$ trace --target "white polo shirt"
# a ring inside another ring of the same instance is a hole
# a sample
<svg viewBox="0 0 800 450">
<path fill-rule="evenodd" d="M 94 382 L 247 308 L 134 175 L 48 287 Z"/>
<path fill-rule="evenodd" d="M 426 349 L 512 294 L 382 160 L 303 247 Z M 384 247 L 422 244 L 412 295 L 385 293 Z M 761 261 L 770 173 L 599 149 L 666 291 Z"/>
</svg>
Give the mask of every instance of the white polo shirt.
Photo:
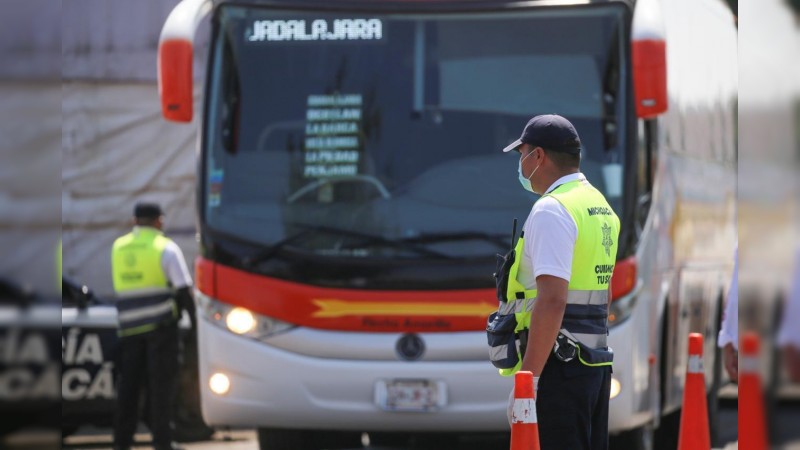
<svg viewBox="0 0 800 450">
<path fill-rule="evenodd" d="M 161 264 L 165 274 L 174 289 L 178 289 L 192 286 L 192 280 L 183 253 L 175 242 L 171 241 L 165 247 L 162 255 Z"/>
<path fill-rule="evenodd" d="M 578 233 L 577 226 L 572 217 L 563 205 L 554 198 L 550 197 L 542 197 L 534 205 L 523 227 L 525 238 L 518 276 L 518 281 L 525 286 L 525 290 L 536 289 L 536 277 L 543 275 L 549 275 L 558 277 L 568 281 L 571 276 L 571 269 L 575 244 Z M 546 193 L 550 193 L 560 185 L 577 180 L 589 185 L 583 173 L 575 173 L 560 178 L 547 189 Z"/>
</svg>

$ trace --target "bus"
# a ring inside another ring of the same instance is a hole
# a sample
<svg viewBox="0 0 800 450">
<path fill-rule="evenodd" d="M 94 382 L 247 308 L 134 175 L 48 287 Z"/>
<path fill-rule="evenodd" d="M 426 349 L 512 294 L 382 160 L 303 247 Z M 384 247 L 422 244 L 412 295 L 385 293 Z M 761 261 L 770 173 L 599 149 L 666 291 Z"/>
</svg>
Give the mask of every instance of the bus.
<svg viewBox="0 0 800 450">
<path fill-rule="evenodd" d="M 503 433 L 509 430 L 505 411 L 513 380 L 499 376 L 488 360 L 486 317 L 497 308 L 493 276 L 496 258 L 511 246 L 512 219 L 526 217 L 537 197 L 519 188 L 515 159 L 501 152 L 532 115 L 558 112 L 574 123 L 583 143 L 581 170 L 605 196 L 622 221 L 613 280 L 609 342 L 615 353 L 609 430 L 631 448 L 650 448 L 658 431 L 674 437 L 686 369 L 688 333 L 705 334 L 705 368 L 711 401 L 719 384 L 720 362 L 715 343 L 724 297 L 733 267 L 736 141 L 736 28 L 730 10 L 719 0 L 616 0 L 460 1 L 182 0 L 166 19 L 159 41 L 159 88 L 164 118 L 181 123 L 193 123 L 193 41 L 201 22 L 209 20 L 211 32 L 198 132 L 197 212 L 200 250 L 195 266 L 202 410 L 208 425 L 257 427 L 261 449 L 358 448 L 365 432 L 373 445 L 429 434 Z"/>
</svg>

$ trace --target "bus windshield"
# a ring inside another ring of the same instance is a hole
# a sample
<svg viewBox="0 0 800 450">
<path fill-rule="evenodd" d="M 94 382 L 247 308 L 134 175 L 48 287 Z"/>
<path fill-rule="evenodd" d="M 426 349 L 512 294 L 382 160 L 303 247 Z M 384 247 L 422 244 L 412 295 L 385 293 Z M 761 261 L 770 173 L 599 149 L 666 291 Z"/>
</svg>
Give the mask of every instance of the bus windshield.
<svg viewBox="0 0 800 450">
<path fill-rule="evenodd" d="M 616 5 L 533 9 L 525 11 L 402 15 L 300 11 L 226 5 L 219 8 L 213 41 L 203 150 L 202 213 L 205 227 L 263 247 L 262 259 L 287 250 L 312 257 L 451 260 L 490 258 L 509 249 L 512 218 L 525 218 L 537 196 L 524 191 L 517 178 L 518 153 L 502 154 L 501 149 L 519 136 L 527 120 L 535 114 L 558 113 L 574 122 L 583 144 L 581 169 L 591 183 L 605 194 L 619 216 L 622 199 L 626 98 L 624 9 Z"/>
</svg>

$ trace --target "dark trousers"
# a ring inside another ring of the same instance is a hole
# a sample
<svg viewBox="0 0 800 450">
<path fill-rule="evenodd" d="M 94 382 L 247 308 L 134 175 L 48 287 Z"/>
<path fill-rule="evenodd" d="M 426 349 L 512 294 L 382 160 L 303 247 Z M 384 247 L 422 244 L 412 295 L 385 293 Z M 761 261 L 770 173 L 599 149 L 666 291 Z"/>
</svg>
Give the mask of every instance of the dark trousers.
<svg viewBox="0 0 800 450">
<path fill-rule="evenodd" d="M 541 450 L 608 450 L 608 425 L 611 367 L 589 367 L 582 364 L 576 359 L 566 363 L 559 360 L 552 353 L 539 380 L 536 405 Z"/>
<path fill-rule="evenodd" d="M 117 408 L 115 420 L 114 437 L 115 448 L 127 448 L 131 446 L 139 418 L 139 402 L 141 389 L 146 386 L 146 398 L 148 421 L 155 449 L 163 449 L 170 448 L 172 440 L 172 415 L 178 364 L 178 329 L 174 323 L 144 334 L 121 338 L 118 365 Z"/>
</svg>

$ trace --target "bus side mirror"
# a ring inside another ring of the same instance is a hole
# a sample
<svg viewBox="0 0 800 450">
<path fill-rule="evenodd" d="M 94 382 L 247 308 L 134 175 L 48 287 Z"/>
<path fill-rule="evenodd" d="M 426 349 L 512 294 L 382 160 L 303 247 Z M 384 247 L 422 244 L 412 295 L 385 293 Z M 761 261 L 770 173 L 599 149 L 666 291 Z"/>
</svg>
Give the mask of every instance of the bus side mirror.
<svg viewBox="0 0 800 450">
<path fill-rule="evenodd" d="M 632 42 L 633 76 L 637 117 L 644 119 L 649 119 L 666 112 L 668 108 L 666 53 L 666 46 L 664 40 L 638 40 Z"/>
<path fill-rule="evenodd" d="M 168 120 L 179 122 L 191 122 L 193 114 L 193 46 L 194 36 L 201 20 L 211 10 L 211 0 L 183 0 L 175 6 L 168 17 L 162 29 L 159 40 L 158 57 L 158 77 L 159 95 L 161 99 L 162 115 Z"/>
<path fill-rule="evenodd" d="M 193 47 L 192 43 L 182 40 L 175 39 L 159 43 L 158 53 L 158 76 L 159 94 L 161 99 L 162 115 L 168 120 L 179 122 L 191 122 L 193 114 L 193 74 L 192 65 Z"/>
<path fill-rule="evenodd" d="M 644 119 L 653 118 L 667 111 L 668 107 L 667 74 L 666 42 L 660 4 L 657 0 L 641 0 L 636 3 L 633 21 L 631 52 L 633 71 L 633 78 L 637 117 Z"/>
</svg>

